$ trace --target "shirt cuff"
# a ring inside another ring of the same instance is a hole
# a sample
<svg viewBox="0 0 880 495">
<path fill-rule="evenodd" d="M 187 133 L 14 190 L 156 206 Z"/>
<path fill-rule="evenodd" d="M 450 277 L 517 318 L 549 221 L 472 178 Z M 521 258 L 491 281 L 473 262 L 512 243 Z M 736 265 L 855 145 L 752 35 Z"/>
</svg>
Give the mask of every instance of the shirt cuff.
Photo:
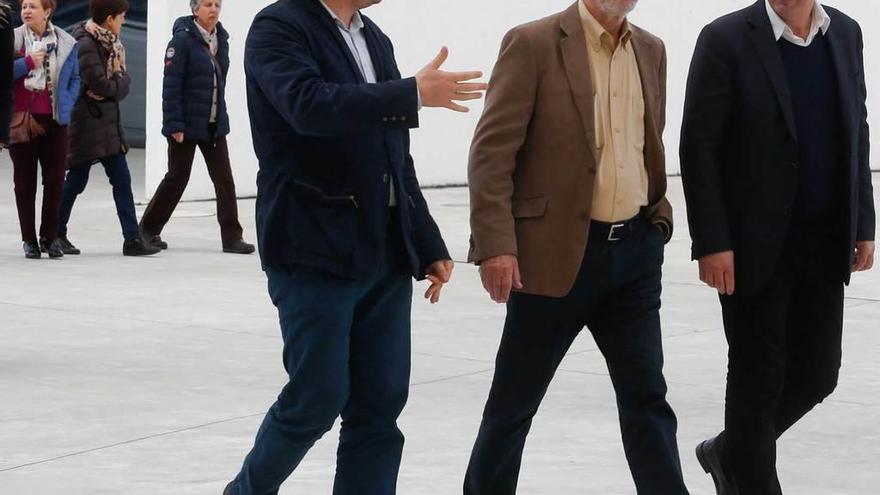
<svg viewBox="0 0 880 495">
<path fill-rule="evenodd" d="M 423 105 L 422 104 L 422 100 L 420 92 L 420 91 L 417 84 L 416 86 L 417 98 L 417 102 L 418 106 L 417 107 L 417 111 L 421 111 Z"/>
</svg>

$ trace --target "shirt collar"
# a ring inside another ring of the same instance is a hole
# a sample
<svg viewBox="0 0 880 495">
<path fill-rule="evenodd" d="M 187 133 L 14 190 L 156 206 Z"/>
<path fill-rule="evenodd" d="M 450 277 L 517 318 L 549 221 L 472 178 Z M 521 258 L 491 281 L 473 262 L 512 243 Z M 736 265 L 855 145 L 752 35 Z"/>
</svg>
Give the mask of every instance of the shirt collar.
<svg viewBox="0 0 880 495">
<path fill-rule="evenodd" d="M 808 39 L 803 41 L 809 42 L 821 31 L 823 35 L 827 33 L 831 23 L 831 19 L 824 8 L 818 0 L 815 0 L 812 15 L 812 23 Z M 781 16 L 774 10 L 769 0 L 765 0 L 766 8 L 776 40 L 778 41 L 787 34 L 792 37 L 797 37 Z"/>
<path fill-rule="evenodd" d="M 364 23 L 359 11 L 356 9 L 352 18 L 350 26 L 346 27 L 345 23 L 339 18 L 336 14 L 323 0 L 319 0 L 321 4 L 333 18 L 338 27 L 347 31 L 359 31 L 364 27 Z"/>
<path fill-rule="evenodd" d="M 209 40 L 216 36 L 217 30 L 216 26 L 213 33 L 209 33 L 198 21 L 194 21 L 197 28 L 203 37 L 207 40 Z"/>
<path fill-rule="evenodd" d="M 579 0 L 578 3 L 580 15 L 587 40 L 594 50 L 599 51 L 605 42 L 610 49 L 613 46 L 612 37 L 586 7 L 583 1 Z M 621 29 L 620 46 L 626 49 L 628 43 L 632 36 L 631 24 L 625 19 Z"/>
</svg>

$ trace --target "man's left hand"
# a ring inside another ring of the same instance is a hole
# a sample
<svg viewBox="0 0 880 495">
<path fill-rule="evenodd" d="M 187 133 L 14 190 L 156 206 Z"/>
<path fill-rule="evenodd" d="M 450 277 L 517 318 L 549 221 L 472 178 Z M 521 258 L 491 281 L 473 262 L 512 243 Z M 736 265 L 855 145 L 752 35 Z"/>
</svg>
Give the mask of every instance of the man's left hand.
<svg viewBox="0 0 880 495">
<path fill-rule="evenodd" d="M 453 260 L 442 260 L 434 263 L 427 269 L 427 279 L 432 283 L 425 293 L 424 298 L 430 300 L 431 304 L 439 303 L 441 291 L 444 285 L 450 281 L 454 266 Z"/>
<path fill-rule="evenodd" d="M 872 269 L 874 263 L 875 243 L 874 241 L 860 241 L 856 243 L 855 259 L 853 263 L 852 272 L 858 272 L 867 271 Z"/>
</svg>

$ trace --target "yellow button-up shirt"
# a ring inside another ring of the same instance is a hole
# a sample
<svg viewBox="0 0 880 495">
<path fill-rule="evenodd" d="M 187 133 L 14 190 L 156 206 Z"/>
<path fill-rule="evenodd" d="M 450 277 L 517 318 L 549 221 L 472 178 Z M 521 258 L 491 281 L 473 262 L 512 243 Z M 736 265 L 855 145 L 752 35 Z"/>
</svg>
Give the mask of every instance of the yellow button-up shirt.
<svg viewBox="0 0 880 495">
<path fill-rule="evenodd" d="M 645 103 L 637 61 L 631 42 L 632 30 L 627 21 L 622 28 L 620 40 L 616 47 L 612 35 L 605 30 L 580 0 L 579 7 L 587 44 L 588 57 L 594 88 L 596 145 L 600 155 L 593 194 L 592 215 L 593 220 L 612 223 L 629 219 L 638 215 L 642 207 L 648 205 L 648 178 L 644 156 L 645 132 Z"/>
</svg>

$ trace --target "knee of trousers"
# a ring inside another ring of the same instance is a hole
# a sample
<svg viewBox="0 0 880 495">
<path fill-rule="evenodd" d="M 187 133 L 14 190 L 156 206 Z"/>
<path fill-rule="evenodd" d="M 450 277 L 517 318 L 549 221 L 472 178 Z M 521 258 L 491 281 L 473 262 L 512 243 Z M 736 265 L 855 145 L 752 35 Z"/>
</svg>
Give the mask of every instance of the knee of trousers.
<svg viewBox="0 0 880 495">
<path fill-rule="evenodd" d="M 321 430 L 322 433 L 330 429 L 345 407 L 349 399 L 349 389 L 347 383 L 326 383 L 322 384 L 312 383 L 299 385 L 296 381 L 292 381 L 285 387 L 280 395 L 276 404 L 276 419 L 283 423 L 295 425 L 310 430 Z"/>
<path fill-rule="evenodd" d="M 827 373 L 823 376 L 814 378 L 808 382 L 802 385 L 802 393 L 807 401 L 813 404 L 817 404 L 821 403 L 835 391 L 838 384 L 839 373 L 838 369 Z"/>
</svg>

